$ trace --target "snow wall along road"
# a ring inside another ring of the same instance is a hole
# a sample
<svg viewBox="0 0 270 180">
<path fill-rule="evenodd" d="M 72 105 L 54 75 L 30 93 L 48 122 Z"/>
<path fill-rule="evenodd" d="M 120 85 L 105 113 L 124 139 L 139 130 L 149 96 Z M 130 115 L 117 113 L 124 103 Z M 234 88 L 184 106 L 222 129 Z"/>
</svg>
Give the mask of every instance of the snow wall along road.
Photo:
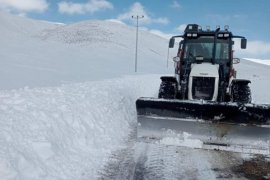
<svg viewBox="0 0 270 180">
<path fill-rule="evenodd" d="M 140 96 L 155 96 L 159 85 L 159 76 L 153 75 L 144 76 L 128 77 L 103 81 L 68 85 L 63 85 L 59 87 L 30 89 L 26 88 L 17 90 L 5 91 L 0 91 L 0 179 L 88 179 L 97 177 L 97 169 L 100 169 L 106 162 L 111 152 L 119 148 L 128 137 L 128 135 L 134 128 L 136 124 L 136 115 L 135 100 Z"/>
</svg>

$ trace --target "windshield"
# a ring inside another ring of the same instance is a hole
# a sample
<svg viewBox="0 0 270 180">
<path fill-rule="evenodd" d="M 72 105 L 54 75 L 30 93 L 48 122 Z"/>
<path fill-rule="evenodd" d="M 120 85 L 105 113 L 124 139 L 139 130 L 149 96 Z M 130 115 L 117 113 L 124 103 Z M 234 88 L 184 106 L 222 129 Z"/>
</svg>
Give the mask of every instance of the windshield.
<svg viewBox="0 0 270 180">
<path fill-rule="evenodd" d="M 213 55 L 214 37 L 212 36 L 202 36 L 196 39 L 192 39 L 186 40 L 184 58 L 188 58 L 193 57 L 202 56 L 204 60 L 209 60 L 213 59 Z M 224 60 L 229 59 L 229 40 L 223 39 L 217 39 L 216 50 L 215 58 L 218 63 L 218 60 Z"/>
</svg>

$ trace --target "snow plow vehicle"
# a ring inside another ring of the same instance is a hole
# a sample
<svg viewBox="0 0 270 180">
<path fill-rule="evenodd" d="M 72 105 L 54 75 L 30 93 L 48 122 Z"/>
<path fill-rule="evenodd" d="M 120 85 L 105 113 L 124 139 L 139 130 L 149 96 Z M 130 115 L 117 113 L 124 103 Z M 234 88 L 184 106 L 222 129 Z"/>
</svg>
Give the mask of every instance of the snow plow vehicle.
<svg viewBox="0 0 270 180">
<path fill-rule="evenodd" d="M 249 86 L 250 80 L 236 78 L 236 71 L 232 65 L 239 63 L 241 59 L 233 57 L 233 51 L 234 39 L 238 38 L 241 39 L 241 49 L 245 49 L 247 44 L 246 38 L 242 36 L 235 36 L 229 31 L 226 25 L 223 31 L 219 27 L 213 31 L 208 28 L 204 31 L 198 24 L 188 24 L 183 35 L 173 36 L 169 42 L 169 49 L 174 47 L 176 38 L 182 38 L 179 44 L 177 56 L 173 58 L 175 65 L 175 76 L 161 76 L 161 81 L 158 98 L 150 97 L 141 97 L 136 101 L 137 115 L 138 120 L 137 139 L 140 141 L 153 142 L 174 142 L 178 145 L 184 145 L 186 141 L 193 142 L 199 142 L 198 148 L 223 150 L 248 153 L 263 154 L 270 154 L 270 104 L 255 104 L 251 103 L 251 91 Z"/>
</svg>

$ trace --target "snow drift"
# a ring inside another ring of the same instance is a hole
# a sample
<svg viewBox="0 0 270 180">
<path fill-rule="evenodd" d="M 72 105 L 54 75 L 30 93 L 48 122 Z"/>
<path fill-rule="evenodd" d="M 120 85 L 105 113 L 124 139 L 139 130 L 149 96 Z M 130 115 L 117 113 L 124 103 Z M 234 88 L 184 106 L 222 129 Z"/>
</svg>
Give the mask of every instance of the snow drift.
<svg viewBox="0 0 270 180">
<path fill-rule="evenodd" d="M 53 88 L 41 88 L 6 91 L 0 93 L 0 147 L 0 179 L 94 179 L 98 176 L 97 172 L 104 164 L 112 151 L 121 148 L 135 127 L 136 117 L 136 112 L 134 106 L 135 101 L 140 95 L 151 96 L 154 94 L 159 82 L 153 83 L 152 79 L 158 79 L 158 76 L 143 76 L 139 78 L 129 77 L 118 79 L 69 85 L 65 85 Z M 150 84 L 146 89 L 145 84 Z"/>
</svg>

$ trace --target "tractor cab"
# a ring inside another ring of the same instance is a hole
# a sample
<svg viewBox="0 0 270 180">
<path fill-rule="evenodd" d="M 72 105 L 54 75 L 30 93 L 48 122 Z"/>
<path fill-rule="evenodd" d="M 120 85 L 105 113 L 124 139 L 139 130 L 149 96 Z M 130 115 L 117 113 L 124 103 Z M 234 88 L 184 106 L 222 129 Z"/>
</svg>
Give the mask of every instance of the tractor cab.
<svg viewBox="0 0 270 180">
<path fill-rule="evenodd" d="M 236 38 L 241 38 L 241 48 L 244 49 L 246 48 L 246 39 L 241 36 L 234 36 L 230 31 L 229 33 L 227 25 L 224 30 L 220 30 L 219 26 L 216 30 L 211 30 L 208 26 L 206 30 L 202 30 L 202 28 L 196 24 L 189 24 L 186 28 L 183 35 L 178 36 L 174 36 L 170 39 L 169 48 L 173 48 L 175 43 L 175 38 L 182 38 L 184 39 L 180 42 L 179 49 L 182 53 L 178 55 L 181 61 L 187 61 L 198 62 L 196 61 L 210 62 L 214 64 L 222 64 L 231 63 L 233 58 L 232 53 L 234 41 L 231 39 Z"/>
<path fill-rule="evenodd" d="M 175 42 L 175 38 L 184 38 L 179 44 L 178 54 L 175 60 L 176 64 L 176 79 L 178 83 L 178 89 L 181 99 L 202 99 L 215 101 L 220 98 L 224 102 L 225 90 L 228 87 L 231 76 L 235 75 L 233 67 L 233 45 L 234 43 L 233 38 L 241 38 L 241 48 L 246 48 L 246 39 L 241 36 L 235 36 L 229 31 L 226 25 L 223 31 L 218 26 L 216 30 L 212 30 L 208 27 L 204 30 L 196 24 L 188 24 L 183 35 L 170 38 L 169 47 L 173 49 Z"/>
</svg>

